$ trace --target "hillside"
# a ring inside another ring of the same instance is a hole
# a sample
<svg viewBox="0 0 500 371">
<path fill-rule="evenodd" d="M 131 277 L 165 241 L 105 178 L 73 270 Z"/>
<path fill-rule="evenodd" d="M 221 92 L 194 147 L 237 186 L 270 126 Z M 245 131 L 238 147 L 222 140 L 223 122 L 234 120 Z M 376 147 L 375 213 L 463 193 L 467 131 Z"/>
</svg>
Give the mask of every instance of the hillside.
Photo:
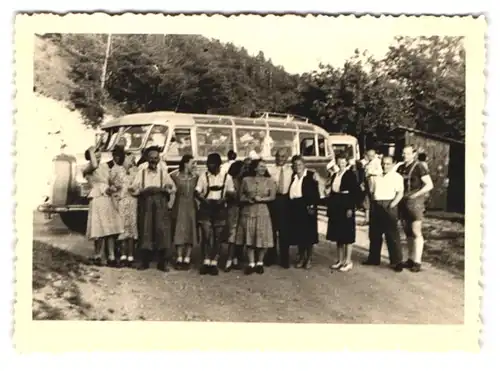
<svg viewBox="0 0 500 371">
<path fill-rule="evenodd" d="M 463 140 L 465 131 L 465 56 L 462 37 L 399 38 L 383 59 L 377 61 L 361 51 L 353 50 L 353 56 L 340 68 L 319 64 L 318 70 L 298 76 L 287 73 L 283 67 L 277 66 L 261 52 L 252 57 L 244 48 L 197 35 L 155 35 L 133 34 L 124 35 L 84 34 L 48 34 L 37 38 L 35 57 L 35 92 L 66 103 L 67 109 L 79 111 L 84 124 L 96 127 L 106 115 L 164 110 L 175 110 L 179 112 L 228 114 L 248 116 L 257 111 L 289 112 L 308 117 L 314 122 L 332 132 L 344 132 L 357 136 L 362 144 L 368 136 L 371 143 L 387 140 L 383 137 L 396 125 L 404 124 L 428 132 Z M 111 46 L 106 68 L 104 89 L 101 84 L 108 40 Z"/>
</svg>

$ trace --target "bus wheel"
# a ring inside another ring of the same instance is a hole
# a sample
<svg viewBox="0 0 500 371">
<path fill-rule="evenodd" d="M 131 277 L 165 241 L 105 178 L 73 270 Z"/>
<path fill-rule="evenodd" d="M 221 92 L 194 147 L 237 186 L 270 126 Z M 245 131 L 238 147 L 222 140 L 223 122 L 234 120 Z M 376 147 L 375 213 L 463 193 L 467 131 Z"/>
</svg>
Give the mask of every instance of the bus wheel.
<svg viewBox="0 0 500 371">
<path fill-rule="evenodd" d="M 85 234 L 86 232 L 88 212 L 82 211 L 76 211 L 74 212 L 69 212 L 60 214 L 61 219 L 67 228 L 71 231 L 81 234 Z"/>
</svg>

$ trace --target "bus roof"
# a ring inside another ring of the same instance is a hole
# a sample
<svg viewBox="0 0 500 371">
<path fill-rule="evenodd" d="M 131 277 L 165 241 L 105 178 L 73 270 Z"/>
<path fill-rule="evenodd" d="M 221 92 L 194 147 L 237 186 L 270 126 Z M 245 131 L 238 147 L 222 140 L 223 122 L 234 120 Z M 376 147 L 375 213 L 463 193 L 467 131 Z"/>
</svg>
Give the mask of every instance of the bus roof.
<svg viewBox="0 0 500 371">
<path fill-rule="evenodd" d="M 347 142 L 352 143 L 357 143 L 357 138 L 351 135 L 339 133 L 334 134 L 330 133 L 329 136 L 329 141 L 333 143 L 343 143 Z"/>
<path fill-rule="evenodd" d="M 262 117 L 255 118 L 235 116 L 204 114 L 178 113 L 171 111 L 156 111 L 158 112 L 128 114 L 114 119 L 102 125 L 100 129 L 108 129 L 123 126 L 132 126 L 150 124 L 166 125 L 167 122 L 175 120 L 175 124 L 199 125 L 207 124 L 212 125 L 235 126 L 265 126 L 266 128 L 290 130 L 302 130 L 320 133 L 326 136 L 330 136 L 328 132 L 320 127 L 311 123 L 300 120 L 293 119 L 293 120 L 275 117 L 266 118 Z"/>
</svg>

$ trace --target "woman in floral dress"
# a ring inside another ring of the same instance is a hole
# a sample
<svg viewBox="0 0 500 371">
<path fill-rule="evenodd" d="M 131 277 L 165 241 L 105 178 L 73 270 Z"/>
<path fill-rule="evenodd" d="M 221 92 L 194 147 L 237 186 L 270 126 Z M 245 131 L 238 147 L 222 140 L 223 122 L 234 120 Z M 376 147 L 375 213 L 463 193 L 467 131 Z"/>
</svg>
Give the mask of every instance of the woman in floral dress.
<svg viewBox="0 0 500 371">
<path fill-rule="evenodd" d="M 194 193 L 198 178 L 195 172 L 195 163 L 192 155 L 184 155 L 181 159 L 179 166 L 179 172 L 171 177 L 175 183 L 177 190 L 172 212 L 174 229 L 173 240 L 177 253 L 177 259 L 174 267 L 178 270 L 189 270 L 191 262 L 191 254 L 193 246 L 198 243 L 196 212 L 197 208 Z"/>
<path fill-rule="evenodd" d="M 134 157 L 132 155 L 128 155 L 125 159 L 124 163 L 120 170 L 117 169 L 117 177 L 121 186 L 119 202 L 119 212 L 123 222 L 124 230 L 118 237 L 118 241 L 120 242 L 120 263 L 130 267 L 134 261 L 134 250 L 135 244 L 138 238 L 137 219 L 137 199 L 132 193 L 130 189 L 137 173 L 137 168 Z M 111 170 L 113 171 L 115 167 Z"/>
<path fill-rule="evenodd" d="M 109 166 L 105 163 L 101 163 L 101 154 L 94 146 L 85 151 L 85 158 L 89 163 L 82 173 L 87 179 L 91 187 L 88 197 L 90 199 L 87 226 L 87 237 L 94 241 L 95 251 L 94 259 L 96 264 L 101 265 L 103 258 L 103 244 L 108 250 L 108 265 L 114 265 L 116 262 L 114 253 L 116 236 L 123 232 L 123 224 L 115 203 L 113 202 L 112 195 L 116 191 L 117 187 L 111 180 L 111 174 Z"/>
<path fill-rule="evenodd" d="M 238 228 L 238 235 L 237 241 L 242 245 L 247 245 L 248 265 L 245 269 L 245 274 L 252 274 L 254 271 L 260 274 L 264 273 L 264 258 L 266 249 L 273 247 L 274 242 L 271 218 L 268 206 L 267 204 L 275 199 L 276 193 L 276 184 L 268 174 L 266 164 L 260 159 L 252 162 L 252 176 L 243 178 L 240 190 L 240 201 L 242 205 L 240 224 Z M 256 258 L 257 254 L 257 262 L 255 262 Z"/>
</svg>

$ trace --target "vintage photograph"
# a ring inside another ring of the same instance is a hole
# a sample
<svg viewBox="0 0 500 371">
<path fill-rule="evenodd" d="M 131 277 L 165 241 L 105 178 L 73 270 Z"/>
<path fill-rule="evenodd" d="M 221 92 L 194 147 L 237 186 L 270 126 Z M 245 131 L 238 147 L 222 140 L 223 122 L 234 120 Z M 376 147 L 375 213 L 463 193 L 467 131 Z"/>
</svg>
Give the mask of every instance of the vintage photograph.
<svg viewBox="0 0 500 371">
<path fill-rule="evenodd" d="M 253 26 L 242 16 L 233 18 L 230 27 L 206 28 L 206 32 L 119 32 L 60 32 L 61 27 L 33 33 L 32 86 L 29 109 L 36 124 L 30 126 L 31 152 L 36 154 L 36 179 L 23 197 L 32 209 L 32 321 L 166 321 L 305 324 L 381 324 L 464 325 L 465 318 L 466 164 L 469 126 L 483 123 L 466 121 L 467 36 L 454 33 L 438 34 L 372 31 L 387 20 L 379 19 L 361 32 L 330 37 L 325 26 L 314 28 L 314 19 L 295 17 L 297 24 L 308 21 L 311 27 L 272 28 L 273 19 L 258 19 L 263 28 Z M 351 23 L 362 29 L 363 19 L 351 19 Z"/>
</svg>

